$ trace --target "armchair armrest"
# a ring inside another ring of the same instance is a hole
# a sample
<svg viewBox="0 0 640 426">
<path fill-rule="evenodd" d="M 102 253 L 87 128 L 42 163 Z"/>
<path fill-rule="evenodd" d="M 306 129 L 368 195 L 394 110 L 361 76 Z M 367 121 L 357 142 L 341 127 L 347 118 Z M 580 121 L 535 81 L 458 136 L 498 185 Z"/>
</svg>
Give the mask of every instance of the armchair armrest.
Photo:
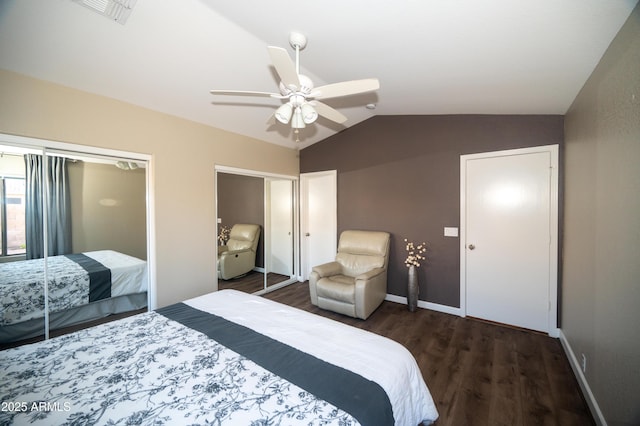
<svg viewBox="0 0 640 426">
<path fill-rule="evenodd" d="M 220 253 L 220 255 L 229 256 L 244 254 L 244 253 L 251 252 L 251 250 L 249 249 L 229 250 L 227 248 L 226 250 Z"/>
<path fill-rule="evenodd" d="M 224 245 L 218 247 L 218 256 L 219 256 L 223 253 L 227 252 L 228 250 L 228 246 Z"/>
<path fill-rule="evenodd" d="M 387 270 L 383 268 L 377 268 L 357 276 L 355 284 L 356 317 L 361 318 L 367 318 L 386 297 L 387 285 Z"/>
<path fill-rule="evenodd" d="M 312 267 L 312 271 L 318 274 L 319 278 L 326 277 L 339 274 L 342 272 L 342 267 L 340 263 L 335 261 Z"/>
<path fill-rule="evenodd" d="M 385 269 L 381 268 L 375 268 L 371 270 L 361 274 L 355 277 L 356 280 L 369 280 L 378 275 L 384 273 L 386 273 Z"/>
</svg>

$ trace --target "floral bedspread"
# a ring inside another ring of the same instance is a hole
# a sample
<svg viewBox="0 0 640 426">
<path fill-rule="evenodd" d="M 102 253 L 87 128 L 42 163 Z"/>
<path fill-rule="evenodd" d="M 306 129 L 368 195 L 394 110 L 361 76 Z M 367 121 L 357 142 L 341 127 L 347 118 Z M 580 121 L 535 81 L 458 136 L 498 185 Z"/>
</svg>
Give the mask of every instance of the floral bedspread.
<svg viewBox="0 0 640 426">
<path fill-rule="evenodd" d="M 0 326 L 13 324 L 31 319 L 44 317 L 44 258 L 0 264 Z M 49 307 L 49 312 L 58 312 L 71 308 L 84 305 L 90 302 L 91 288 L 90 274 L 79 264 L 65 255 L 48 257 L 47 264 Z"/>
<path fill-rule="evenodd" d="M 32 260 L 0 264 L 0 325 L 6 325 L 44 316 L 44 259 L 34 259 Z M 50 312 L 55 312 L 88 303 L 89 293 L 89 275 L 80 265 L 64 256 L 56 256 L 48 258 L 49 296 Z"/>
<path fill-rule="evenodd" d="M 184 424 L 275 425 L 353 425 L 359 423 L 350 415 L 258 365 L 203 334 L 155 312 L 150 312 L 36 344 L 0 352 L 0 363 L 3 371 L 0 377 L 0 424 L 86 425 L 91 424 L 127 425 L 133 424 L 175 425 Z"/>
</svg>

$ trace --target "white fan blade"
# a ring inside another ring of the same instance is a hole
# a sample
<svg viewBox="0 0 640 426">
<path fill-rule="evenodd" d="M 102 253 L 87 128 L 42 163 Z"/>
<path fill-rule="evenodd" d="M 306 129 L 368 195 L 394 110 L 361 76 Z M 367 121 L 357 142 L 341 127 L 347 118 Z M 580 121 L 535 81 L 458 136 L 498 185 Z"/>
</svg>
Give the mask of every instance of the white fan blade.
<svg viewBox="0 0 640 426">
<path fill-rule="evenodd" d="M 347 117 L 328 105 L 318 101 L 311 102 L 319 116 L 320 115 L 330 120 L 341 124 L 347 121 Z"/>
<path fill-rule="evenodd" d="M 279 94 L 267 92 L 248 91 L 232 90 L 211 90 L 210 93 L 216 95 L 222 95 L 245 96 L 252 96 L 271 97 L 281 99 L 287 98 Z"/>
<path fill-rule="evenodd" d="M 287 87 L 295 86 L 296 89 L 300 87 L 300 83 L 297 71 L 294 63 L 285 49 L 278 47 L 268 46 L 268 50 L 273 64 L 284 85 Z"/>
<path fill-rule="evenodd" d="M 373 91 L 374 91 L 380 88 L 379 82 L 375 77 L 370 79 L 354 80 L 320 86 L 314 89 L 310 96 L 315 98 L 322 99 L 332 98 L 351 95 Z"/>
</svg>

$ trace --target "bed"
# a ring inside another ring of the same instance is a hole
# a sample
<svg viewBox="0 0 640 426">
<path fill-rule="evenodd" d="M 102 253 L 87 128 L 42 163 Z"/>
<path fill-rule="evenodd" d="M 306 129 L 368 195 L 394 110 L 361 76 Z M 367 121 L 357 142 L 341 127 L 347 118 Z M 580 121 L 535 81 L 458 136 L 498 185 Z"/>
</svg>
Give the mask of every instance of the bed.
<svg viewBox="0 0 640 426">
<path fill-rule="evenodd" d="M 403 346 L 387 338 L 257 296 L 230 290 L 222 290 L 180 303 L 34 344 L 0 352 L 0 363 L 4 370 L 0 380 L 0 424 L 191 424 L 256 425 L 406 425 L 431 424 L 439 415 L 415 360 Z"/>
<path fill-rule="evenodd" d="M 110 250 L 88 252 L 48 257 L 47 263 L 50 327 L 54 329 L 105 316 L 110 314 L 144 308 L 147 304 L 147 266 L 145 261 L 125 254 Z M 44 334 L 44 258 L 0 264 L 0 342 L 4 343 Z"/>
</svg>

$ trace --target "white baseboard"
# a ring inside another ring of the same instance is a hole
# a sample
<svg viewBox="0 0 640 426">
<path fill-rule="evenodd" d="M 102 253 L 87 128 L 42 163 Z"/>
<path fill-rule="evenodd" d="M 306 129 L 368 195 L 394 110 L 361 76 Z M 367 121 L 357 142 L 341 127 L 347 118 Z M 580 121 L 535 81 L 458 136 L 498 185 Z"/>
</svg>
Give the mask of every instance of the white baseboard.
<svg viewBox="0 0 640 426">
<path fill-rule="evenodd" d="M 417 306 L 420 308 L 433 310 L 439 312 L 450 314 L 458 316 L 461 316 L 461 312 L 460 308 L 452 307 L 445 305 L 438 304 L 419 300 Z M 397 303 L 404 304 L 408 304 L 406 297 L 398 296 L 390 294 L 386 294 L 385 300 Z"/>
<path fill-rule="evenodd" d="M 561 328 L 559 334 L 560 341 L 566 354 L 570 364 L 579 384 L 585 399 L 595 420 L 597 425 L 602 426 L 607 426 L 607 422 L 603 415 L 586 379 L 583 373 L 578 360 Z"/>
</svg>

